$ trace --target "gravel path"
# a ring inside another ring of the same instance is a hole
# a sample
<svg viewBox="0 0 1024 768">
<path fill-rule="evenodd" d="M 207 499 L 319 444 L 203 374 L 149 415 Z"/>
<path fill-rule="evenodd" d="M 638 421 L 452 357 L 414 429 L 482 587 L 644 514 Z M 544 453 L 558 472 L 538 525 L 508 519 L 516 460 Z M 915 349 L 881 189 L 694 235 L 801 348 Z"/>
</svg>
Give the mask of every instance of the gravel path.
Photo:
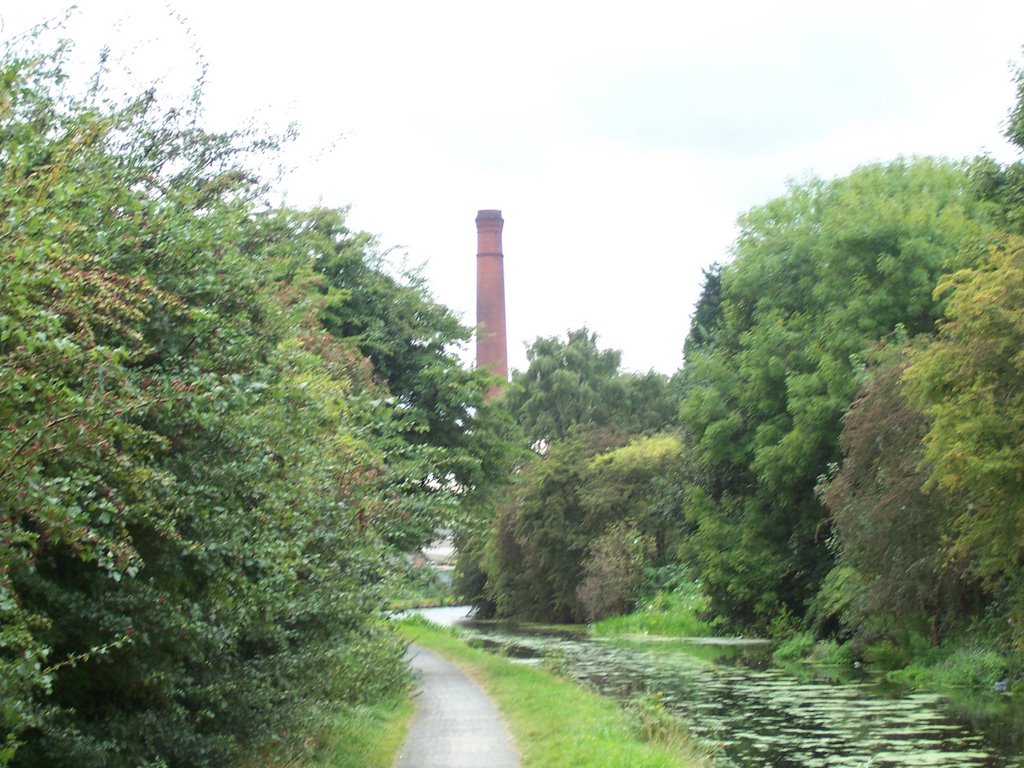
<svg viewBox="0 0 1024 768">
<path fill-rule="evenodd" d="M 457 667 L 431 651 L 413 644 L 408 651 L 411 666 L 421 679 L 415 702 L 416 709 L 407 738 L 399 756 L 396 768 L 519 768 L 519 758 L 503 720 L 488 696 Z"/>
</svg>

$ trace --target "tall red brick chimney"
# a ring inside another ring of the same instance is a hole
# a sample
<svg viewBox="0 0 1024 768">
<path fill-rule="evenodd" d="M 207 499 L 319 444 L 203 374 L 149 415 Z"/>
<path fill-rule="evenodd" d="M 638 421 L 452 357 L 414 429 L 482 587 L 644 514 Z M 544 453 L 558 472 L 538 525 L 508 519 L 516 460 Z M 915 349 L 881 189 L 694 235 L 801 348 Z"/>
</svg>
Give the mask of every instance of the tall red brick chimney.
<svg viewBox="0 0 1024 768">
<path fill-rule="evenodd" d="M 478 238 L 477 271 L 477 367 L 486 368 L 496 375 L 508 380 L 502 241 L 503 219 L 499 210 L 479 210 L 476 219 Z M 489 390 L 488 396 L 491 400 L 502 392 L 501 385 Z"/>
</svg>

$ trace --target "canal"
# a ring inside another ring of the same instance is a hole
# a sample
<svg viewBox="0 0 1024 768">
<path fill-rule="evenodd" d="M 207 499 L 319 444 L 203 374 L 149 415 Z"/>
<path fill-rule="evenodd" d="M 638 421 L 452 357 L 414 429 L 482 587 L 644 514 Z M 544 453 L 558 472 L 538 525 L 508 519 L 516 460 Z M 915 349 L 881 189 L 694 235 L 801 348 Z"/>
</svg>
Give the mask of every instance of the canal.
<svg viewBox="0 0 1024 768">
<path fill-rule="evenodd" d="M 718 749 L 720 765 L 743 768 L 884 768 L 900 766 L 929 766 L 954 768 L 1024 768 L 1024 713 L 1017 698 L 990 690 L 951 697 L 899 690 L 868 678 L 838 681 L 834 670 L 799 665 L 783 671 L 768 664 L 770 648 L 763 642 L 734 639 L 696 638 L 682 640 L 592 638 L 586 632 L 470 620 L 466 607 L 422 610 L 423 616 L 440 624 L 456 624 L 470 642 L 529 664 L 542 660 L 602 694 L 621 699 L 654 692 L 689 723 L 692 732 Z"/>
</svg>

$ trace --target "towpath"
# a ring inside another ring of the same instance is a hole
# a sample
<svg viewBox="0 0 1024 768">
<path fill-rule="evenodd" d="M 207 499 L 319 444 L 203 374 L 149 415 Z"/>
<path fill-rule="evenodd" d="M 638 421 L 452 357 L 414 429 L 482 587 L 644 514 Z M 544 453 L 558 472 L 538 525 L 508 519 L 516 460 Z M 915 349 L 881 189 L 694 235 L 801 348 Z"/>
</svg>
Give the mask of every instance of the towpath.
<svg viewBox="0 0 1024 768">
<path fill-rule="evenodd" d="M 415 701 L 416 709 L 409 731 L 395 768 L 519 768 L 519 757 L 503 720 L 488 696 L 457 667 L 431 651 L 413 644 L 408 651 L 411 666 L 421 680 Z"/>
</svg>

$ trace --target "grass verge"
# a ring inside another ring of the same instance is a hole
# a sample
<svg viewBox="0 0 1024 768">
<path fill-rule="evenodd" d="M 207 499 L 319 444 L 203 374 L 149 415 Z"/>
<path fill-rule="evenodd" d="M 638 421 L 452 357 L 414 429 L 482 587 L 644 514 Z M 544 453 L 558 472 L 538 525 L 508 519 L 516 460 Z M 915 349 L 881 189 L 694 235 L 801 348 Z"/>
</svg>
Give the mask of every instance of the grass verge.
<svg viewBox="0 0 1024 768">
<path fill-rule="evenodd" d="M 414 708 L 407 691 L 402 691 L 396 698 L 368 706 L 348 706 L 341 708 L 317 736 L 306 741 L 300 754 L 294 754 L 287 758 L 265 759 L 251 763 L 253 768 L 258 764 L 262 768 L 392 768 L 403 743 Z"/>
<path fill-rule="evenodd" d="M 373 706 L 356 707 L 339 714 L 323 743 L 307 762 L 303 763 L 303 768 L 391 768 L 404 740 L 413 711 L 413 703 L 406 695 L 400 701 L 379 703 Z"/>
<path fill-rule="evenodd" d="M 401 632 L 406 639 L 435 651 L 458 665 L 488 692 L 504 716 L 520 750 L 523 768 L 701 768 L 710 764 L 691 740 L 682 740 L 673 736 L 662 743 L 656 738 L 663 729 L 651 729 L 648 723 L 637 723 L 637 712 L 628 713 L 614 702 L 538 668 L 521 664 L 467 646 L 455 633 L 413 618 L 402 622 Z M 655 738 L 654 742 L 644 740 L 645 733 Z M 658 711 L 657 718 L 666 717 L 665 711 Z"/>
<path fill-rule="evenodd" d="M 710 630 L 707 624 L 698 618 L 706 606 L 706 599 L 702 594 L 698 583 L 690 581 L 677 584 L 672 588 L 658 590 L 650 601 L 640 606 L 633 613 L 607 618 L 593 624 L 591 629 L 595 635 L 606 636 L 635 634 L 674 637 L 689 637 L 709 634 Z"/>
</svg>

